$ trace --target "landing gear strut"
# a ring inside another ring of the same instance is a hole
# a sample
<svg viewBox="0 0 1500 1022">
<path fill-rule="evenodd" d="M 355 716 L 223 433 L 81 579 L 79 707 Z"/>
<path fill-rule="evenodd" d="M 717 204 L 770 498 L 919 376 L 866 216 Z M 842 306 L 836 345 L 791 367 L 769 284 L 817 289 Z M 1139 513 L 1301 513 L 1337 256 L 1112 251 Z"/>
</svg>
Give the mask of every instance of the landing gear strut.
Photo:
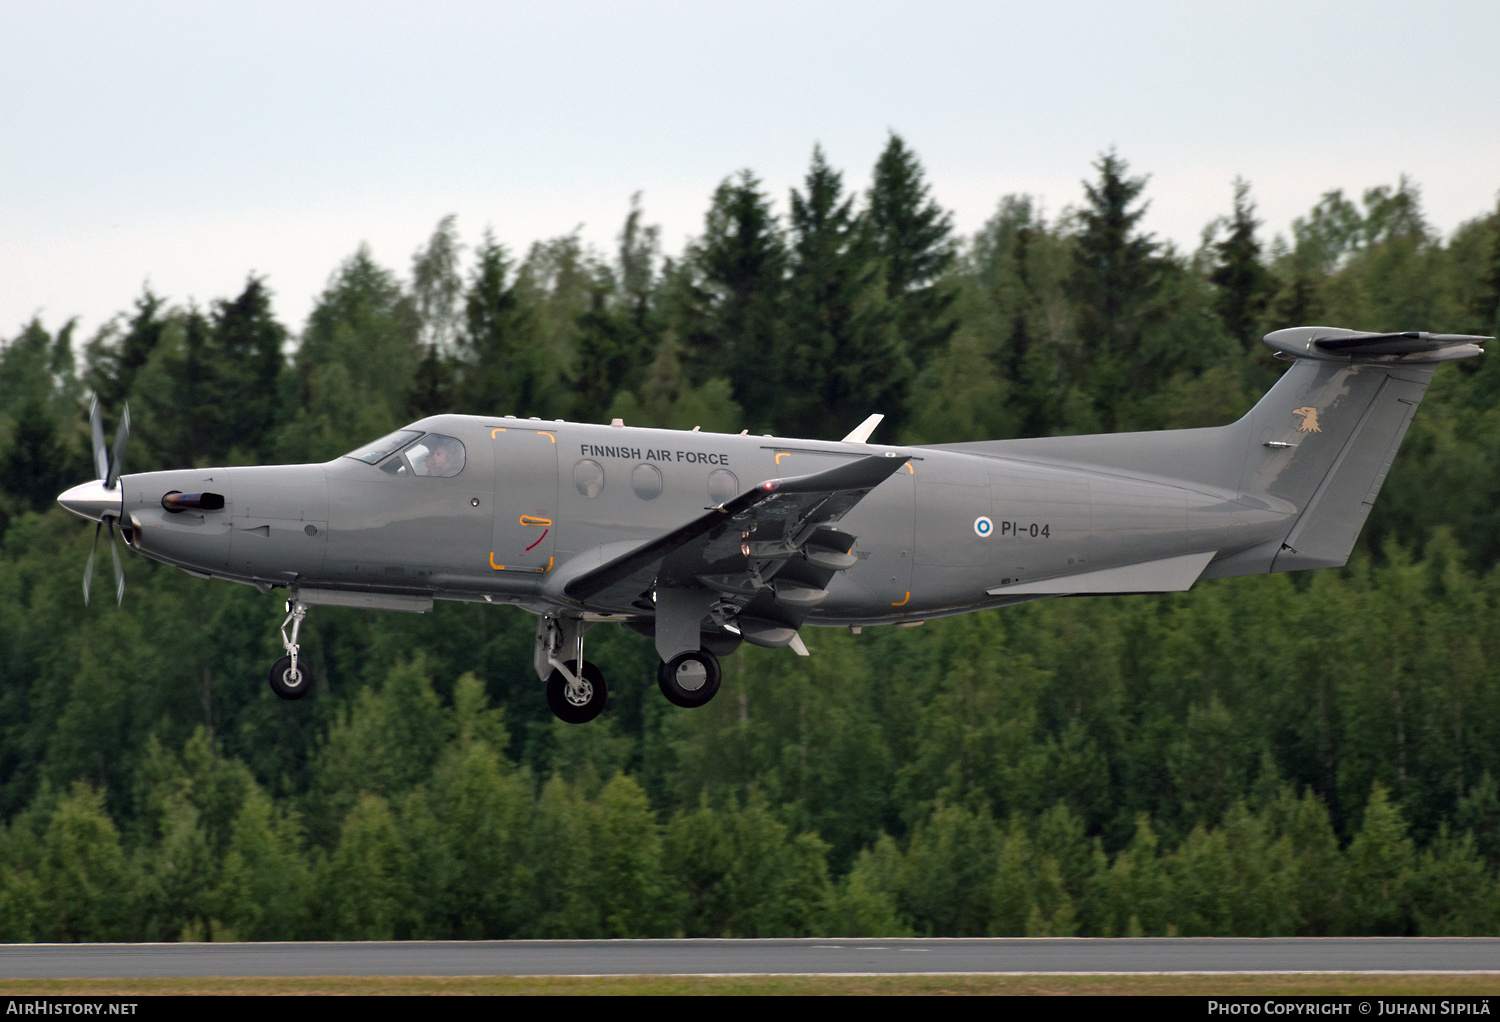
<svg viewBox="0 0 1500 1022">
<path fill-rule="evenodd" d="M 301 625 L 309 607 L 295 597 L 287 603 L 288 614 L 281 626 L 281 634 L 287 654 L 273 664 L 269 677 L 269 684 L 274 693 L 282 699 L 295 700 L 307 695 L 312 686 L 304 664 L 298 663 L 299 648 L 298 637 Z M 286 627 L 289 622 L 292 626 L 291 637 L 287 636 Z"/>
<path fill-rule="evenodd" d="M 664 696 L 676 706 L 687 708 L 701 707 L 710 701 L 720 688 L 722 673 L 718 658 L 706 649 L 681 653 L 658 666 L 658 684 Z"/>
<path fill-rule="evenodd" d="M 590 625 L 578 619 L 567 619 L 545 616 L 538 621 L 536 661 L 538 673 L 545 678 L 548 705 L 556 717 L 567 723 L 585 723 L 597 717 L 605 707 L 608 695 L 603 673 L 597 666 L 583 659 L 583 637 Z M 561 658 L 571 655 L 566 662 Z"/>
</svg>

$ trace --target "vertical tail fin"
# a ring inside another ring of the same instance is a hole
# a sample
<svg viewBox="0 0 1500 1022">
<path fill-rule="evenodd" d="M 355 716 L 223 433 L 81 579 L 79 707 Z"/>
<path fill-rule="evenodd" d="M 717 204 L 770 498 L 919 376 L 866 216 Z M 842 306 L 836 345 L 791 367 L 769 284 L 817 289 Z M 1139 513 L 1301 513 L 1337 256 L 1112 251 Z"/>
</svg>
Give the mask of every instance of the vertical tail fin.
<svg viewBox="0 0 1500 1022">
<path fill-rule="evenodd" d="M 1437 363 L 1482 354 L 1476 343 L 1491 338 L 1414 332 L 1379 334 L 1323 327 L 1301 327 L 1273 332 L 1264 339 L 1282 357 L 1294 357 L 1297 363 L 1252 412 L 1262 447 L 1292 454 L 1292 444 L 1300 444 L 1293 457 L 1249 458 L 1241 488 L 1248 492 L 1263 492 L 1289 500 L 1301 510 L 1269 569 L 1276 572 L 1345 564 L 1426 390 Z M 1276 420 L 1286 415 L 1285 403 L 1307 401 L 1288 410 L 1299 419 L 1296 438 L 1280 437 Z M 1288 383 L 1296 383 L 1296 391 L 1277 396 Z"/>
</svg>

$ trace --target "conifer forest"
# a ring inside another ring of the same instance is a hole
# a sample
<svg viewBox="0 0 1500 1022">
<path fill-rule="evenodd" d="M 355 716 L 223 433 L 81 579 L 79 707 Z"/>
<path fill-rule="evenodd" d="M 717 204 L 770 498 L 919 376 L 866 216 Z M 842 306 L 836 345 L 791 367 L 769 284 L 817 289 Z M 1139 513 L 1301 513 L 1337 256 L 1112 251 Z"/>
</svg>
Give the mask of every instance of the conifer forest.
<svg viewBox="0 0 1500 1022">
<path fill-rule="evenodd" d="M 126 552 L 123 604 L 99 581 L 86 608 L 80 582 L 95 530 L 55 505 L 61 490 L 91 478 L 88 400 L 97 393 L 109 433 L 128 402 L 133 422 L 126 470 L 330 460 L 425 414 L 447 411 L 838 439 L 873 411 L 887 415 L 874 440 L 908 444 L 1225 424 L 1245 412 L 1284 367 L 1259 340 L 1268 330 L 1306 324 L 1492 335 L 1500 325 L 1500 210 L 1483 211 L 1445 236 L 1425 221 L 1417 183 L 1404 179 L 1354 195 L 1331 189 L 1276 238 L 1257 219 L 1253 182 L 1224 182 L 1223 213 L 1186 252 L 1144 231 L 1150 178 L 1112 150 L 1082 169 L 1084 199 L 1059 212 L 1010 194 L 978 233 L 960 237 L 911 148 L 892 134 L 864 187 L 815 148 L 803 183 L 782 197 L 742 170 L 712 191 L 699 235 L 670 255 L 638 200 L 606 253 L 569 234 L 516 250 L 447 216 L 402 267 L 357 248 L 336 269 L 299 332 L 263 277 L 204 305 L 145 290 L 90 337 L 69 321 L 22 324 L 0 348 L 0 941 L 854 935 L 1163 935 L 1496 934 L 1500 921 L 1500 369 L 1495 356 L 1440 367 L 1346 569 L 1214 580 L 1181 594 L 1048 600 L 903 628 L 806 629 L 810 657 L 746 646 L 726 661 L 723 691 L 702 710 L 673 708 L 657 692 L 652 642 L 613 625 L 592 632 L 589 655 L 611 675 L 610 708 L 584 727 L 556 722 L 532 666 L 534 619 L 519 609 L 441 602 L 426 616 L 320 607 L 301 633 L 317 692 L 285 703 L 267 687 L 286 595 L 192 577 Z"/>
</svg>

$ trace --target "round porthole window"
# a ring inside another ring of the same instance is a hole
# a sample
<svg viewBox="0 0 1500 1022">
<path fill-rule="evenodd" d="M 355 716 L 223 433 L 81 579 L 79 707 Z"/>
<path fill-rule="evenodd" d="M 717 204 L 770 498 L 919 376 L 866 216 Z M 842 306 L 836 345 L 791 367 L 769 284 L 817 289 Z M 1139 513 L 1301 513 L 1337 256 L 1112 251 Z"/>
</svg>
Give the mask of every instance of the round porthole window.
<svg viewBox="0 0 1500 1022">
<path fill-rule="evenodd" d="M 708 492 L 710 497 L 716 504 L 720 504 L 738 495 L 740 491 L 737 477 L 731 472 L 725 469 L 716 469 L 708 475 Z"/>
<path fill-rule="evenodd" d="M 636 495 L 643 500 L 653 500 L 660 496 L 663 486 L 662 474 L 655 466 L 647 464 L 637 465 L 632 474 L 632 486 Z"/>
<path fill-rule="evenodd" d="M 604 483 L 604 471 L 598 463 L 591 460 L 581 460 L 575 466 L 573 474 L 575 485 L 579 493 L 586 498 L 592 498 L 598 496 L 602 491 Z"/>
</svg>

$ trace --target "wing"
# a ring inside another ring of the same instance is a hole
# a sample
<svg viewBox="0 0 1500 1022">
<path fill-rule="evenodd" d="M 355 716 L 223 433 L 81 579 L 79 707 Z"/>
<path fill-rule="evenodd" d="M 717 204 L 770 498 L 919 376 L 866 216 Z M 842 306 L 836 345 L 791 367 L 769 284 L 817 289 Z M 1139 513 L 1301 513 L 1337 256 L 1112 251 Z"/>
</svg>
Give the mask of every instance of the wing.
<svg viewBox="0 0 1500 1022">
<path fill-rule="evenodd" d="M 808 567 L 799 573 L 808 577 L 782 583 L 789 601 L 800 597 L 793 589 L 820 593 L 833 572 L 855 562 L 849 551 L 855 538 L 828 528 L 909 460 L 906 456 L 874 455 L 810 475 L 765 481 L 692 521 L 568 582 L 564 593 L 590 607 L 615 612 L 652 612 L 651 590 L 658 587 L 713 590 L 744 605 L 772 586 L 772 580 L 795 555 Z"/>
</svg>

